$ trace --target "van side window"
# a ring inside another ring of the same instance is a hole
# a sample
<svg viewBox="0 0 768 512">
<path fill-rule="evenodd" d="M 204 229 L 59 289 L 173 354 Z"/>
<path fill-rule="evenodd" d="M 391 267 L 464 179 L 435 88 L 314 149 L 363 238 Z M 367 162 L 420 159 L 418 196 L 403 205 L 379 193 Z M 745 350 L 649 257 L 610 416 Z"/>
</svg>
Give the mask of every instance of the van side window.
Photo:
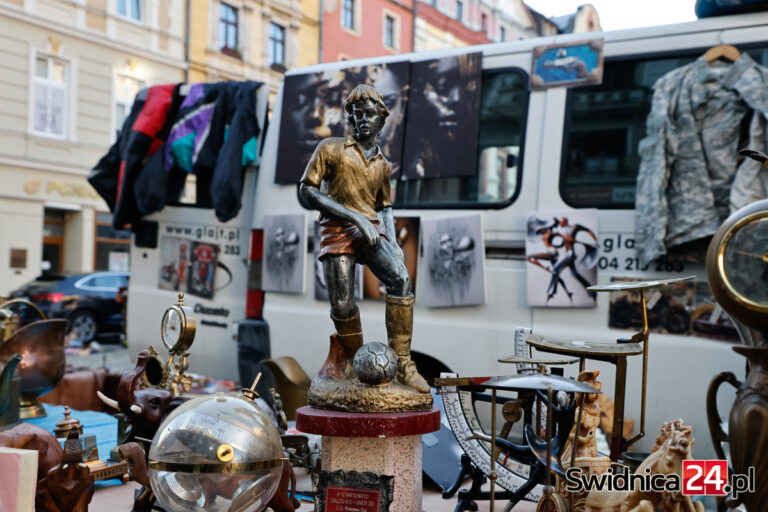
<svg viewBox="0 0 768 512">
<path fill-rule="evenodd" d="M 393 181 L 393 187 L 396 191 L 395 206 L 399 208 L 440 208 L 505 207 L 513 201 L 519 189 L 525 122 L 528 99 L 528 75 L 520 69 L 509 69 L 501 71 L 483 72 L 479 123 L 478 148 L 476 174 L 470 177 L 398 181 Z"/>
<path fill-rule="evenodd" d="M 706 49 L 677 56 L 628 60 L 607 60 L 604 67 L 603 84 L 569 90 L 565 118 L 561 171 L 560 193 L 566 203 L 576 208 L 591 207 L 622 209 L 634 209 L 636 181 L 640 163 L 637 143 L 646 136 L 646 119 L 650 111 L 654 82 L 668 72 L 693 61 L 706 51 Z M 768 48 L 755 48 L 744 51 L 758 63 L 768 66 Z"/>
</svg>

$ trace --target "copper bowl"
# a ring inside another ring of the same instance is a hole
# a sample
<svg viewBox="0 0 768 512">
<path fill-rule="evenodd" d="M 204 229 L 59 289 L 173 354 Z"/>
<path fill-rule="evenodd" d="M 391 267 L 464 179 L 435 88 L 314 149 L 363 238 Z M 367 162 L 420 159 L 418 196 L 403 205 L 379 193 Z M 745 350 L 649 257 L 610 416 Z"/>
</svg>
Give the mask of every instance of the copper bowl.
<svg viewBox="0 0 768 512">
<path fill-rule="evenodd" d="M 51 391 L 61 380 L 64 374 L 66 362 L 64 348 L 64 341 L 68 320 L 56 319 L 34 322 L 18 330 L 0 346 L 0 361 L 4 364 L 16 353 L 22 354 L 22 359 L 17 368 L 21 376 L 21 400 L 20 419 L 26 419 L 45 416 L 45 412 L 42 406 L 38 403 L 37 398 Z"/>
</svg>

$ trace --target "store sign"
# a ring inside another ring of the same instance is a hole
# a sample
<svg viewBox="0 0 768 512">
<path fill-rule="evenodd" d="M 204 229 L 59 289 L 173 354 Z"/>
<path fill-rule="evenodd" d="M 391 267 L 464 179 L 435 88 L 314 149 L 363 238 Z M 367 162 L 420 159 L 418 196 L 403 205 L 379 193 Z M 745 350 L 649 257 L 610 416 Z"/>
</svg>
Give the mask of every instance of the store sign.
<svg viewBox="0 0 768 512">
<path fill-rule="evenodd" d="M 56 195 L 67 198 L 100 199 L 99 195 L 87 182 L 79 183 L 51 179 L 35 178 L 24 183 L 23 188 L 25 193 L 32 196 L 43 195 Z"/>
<path fill-rule="evenodd" d="M 109 253 L 109 261 L 108 266 L 110 271 L 129 272 L 129 253 L 125 252 L 118 252 L 114 251 Z"/>
<path fill-rule="evenodd" d="M 10 248 L 10 267 L 16 269 L 25 269 L 27 266 L 27 249 L 21 248 Z"/>
</svg>

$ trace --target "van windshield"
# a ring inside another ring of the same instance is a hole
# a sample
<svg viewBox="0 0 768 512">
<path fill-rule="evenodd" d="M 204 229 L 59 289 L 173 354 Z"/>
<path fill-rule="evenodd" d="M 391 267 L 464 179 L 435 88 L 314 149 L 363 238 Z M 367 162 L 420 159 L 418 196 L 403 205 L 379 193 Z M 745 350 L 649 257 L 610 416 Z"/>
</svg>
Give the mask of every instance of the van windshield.
<svg viewBox="0 0 768 512">
<path fill-rule="evenodd" d="M 560 190 L 564 201 L 572 207 L 634 208 L 636 181 L 640 163 L 638 144 L 646 135 L 646 119 L 650 111 L 654 82 L 666 73 L 693 61 L 704 52 L 698 51 L 672 57 L 649 57 L 641 59 L 606 60 L 602 85 L 572 89 L 568 94 L 563 141 Z M 744 50 L 758 63 L 768 66 L 768 47 Z"/>
<path fill-rule="evenodd" d="M 513 202 L 519 188 L 525 120 L 528 99 L 527 74 L 519 69 L 509 69 L 501 71 L 488 71 L 483 73 L 478 138 L 477 165 L 473 176 L 457 178 L 443 178 L 402 181 L 393 180 L 392 185 L 396 192 L 394 205 L 399 208 L 422 208 L 503 207 Z"/>
</svg>

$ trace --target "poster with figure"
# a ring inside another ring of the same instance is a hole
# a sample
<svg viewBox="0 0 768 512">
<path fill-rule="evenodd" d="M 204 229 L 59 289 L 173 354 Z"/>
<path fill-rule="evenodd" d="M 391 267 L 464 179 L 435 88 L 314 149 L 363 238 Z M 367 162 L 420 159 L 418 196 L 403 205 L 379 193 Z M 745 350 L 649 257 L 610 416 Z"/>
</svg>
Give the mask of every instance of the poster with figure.
<svg viewBox="0 0 768 512">
<path fill-rule="evenodd" d="M 405 131 L 406 135 L 403 152 L 403 179 L 419 179 L 474 176 L 477 168 L 477 141 L 481 87 L 482 53 L 467 54 L 412 63 L 411 87 Z"/>
<path fill-rule="evenodd" d="M 306 215 L 302 213 L 286 215 L 265 215 L 264 220 L 264 248 L 262 274 L 262 287 L 264 291 L 290 293 L 304 293 L 304 282 L 307 245 L 307 233 Z"/>
<path fill-rule="evenodd" d="M 205 298 L 213 298 L 214 294 L 214 283 L 219 250 L 219 246 L 215 244 L 193 241 L 191 246 L 190 259 L 190 269 L 187 287 L 187 293 Z"/>
<path fill-rule="evenodd" d="M 394 220 L 398 246 L 403 250 L 404 262 L 410 278 L 412 290 L 416 290 L 416 280 L 419 251 L 419 241 L 420 221 L 420 217 L 395 217 Z M 363 298 L 370 299 L 384 300 L 386 297 L 386 289 L 383 283 L 365 266 L 363 282 L 364 288 Z"/>
<path fill-rule="evenodd" d="M 326 302 L 329 300 L 323 264 L 319 261 L 320 249 L 320 225 L 318 221 L 314 221 L 314 240 L 313 251 L 314 273 L 315 299 Z M 363 269 L 362 265 L 357 264 L 355 273 L 354 296 L 356 300 L 362 299 L 362 283 Z"/>
<path fill-rule="evenodd" d="M 527 265 L 527 297 L 529 306 L 558 307 L 596 307 L 596 294 L 585 289 L 597 283 L 598 217 L 596 208 L 564 212 L 537 212 L 529 214 L 527 218 L 527 233 L 525 246 Z"/>
<path fill-rule="evenodd" d="M 362 66 L 297 75 L 287 75 L 284 80 L 277 166 L 275 180 L 277 184 L 297 184 L 316 146 L 323 138 L 352 136 L 352 128 L 344 108 L 344 102 L 348 94 L 355 86 L 365 83 L 373 86 L 382 94 L 384 102 L 390 112 L 379 139 L 381 151 L 390 163 L 393 174 L 400 170 L 410 75 L 410 62 L 397 62 L 376 65 Z"/>
<path fill-rule="evenodd" d="M 421 291 L 423 295 L 418 298 L 419 302 L 428 307 L 449 307 L 479 305 L 486 303 L 484 239 L 483 241 L 482 216 L 477 214 L 466 216 L 433 220 L 422 220 L 421 225 L 423 245 L 423 259 L 421 264 L 423 285 Z"/>
<path fill-rule="evenodd" d="M 161 289 L 186 292 L 189 260 L 190 261 L 189 253 L 192 241 L 184 238 L 169 236 L 161 236 L 159 245 L 160 251 L 160 265 L 158 281 L 158 288 Z"/>
</svg>

